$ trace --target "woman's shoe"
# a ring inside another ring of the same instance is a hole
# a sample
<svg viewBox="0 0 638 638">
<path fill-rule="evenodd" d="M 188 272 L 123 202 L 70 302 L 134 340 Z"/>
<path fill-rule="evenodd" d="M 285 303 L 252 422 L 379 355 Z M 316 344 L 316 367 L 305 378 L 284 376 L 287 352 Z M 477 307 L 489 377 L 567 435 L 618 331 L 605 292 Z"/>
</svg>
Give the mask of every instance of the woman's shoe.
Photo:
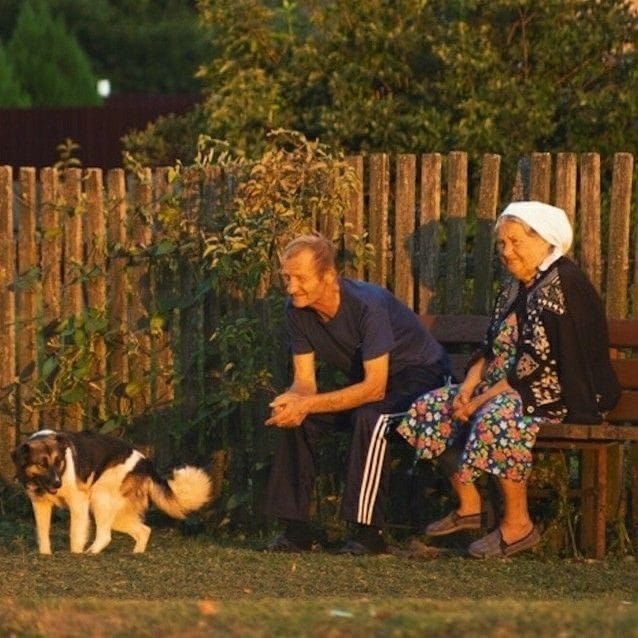
<svg viewBox="0 0 638 638">
<path fill-rule="evenodd" d="M 432 523 L 427 526 L 425 531 L 428 536 L 441 536 L 451 534 L 463 530 L 472 530 L 481 528 L 481 513 L 460 516 L 456 511 L 453 511 L 441 519 Z"/>
<path fill-rule="evenodd" d="M 542 538 L 540 532 L 535 525 L 528 534 L 520 539 L 511 543 L 506 543 L 503 538 L 500 528 L 496 529 L 489 534 L 471 544 L 468 549 L 468 553 L 475 558 L 502 557 L 506 557 L 530 549 L 538 544 Z"/>
</svg>

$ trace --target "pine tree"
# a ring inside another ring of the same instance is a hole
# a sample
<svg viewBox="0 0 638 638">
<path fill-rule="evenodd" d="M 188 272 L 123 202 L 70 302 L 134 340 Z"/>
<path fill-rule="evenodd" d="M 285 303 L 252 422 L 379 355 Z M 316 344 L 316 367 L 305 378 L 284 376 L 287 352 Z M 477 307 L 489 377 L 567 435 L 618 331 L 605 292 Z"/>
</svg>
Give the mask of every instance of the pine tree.
<svg viewBox="0 0 638 638">
<path fill-rule="evenodd" d="M 30 98 L 24 91 L 15 77 L 14 71 L 4 48 L 0 41 L 0 108 L 5 108 L 26 107 L 30 106 Z"/>
<path fill-rule="evenodd" d="M 96 79 L 91 70 L 89 60 L 78 44 L 76 39 L 68 31 L 62 21 L 53 18 L 46 3 L 41 0 L 26 0 L 22 6 L 12 35 L 7 47 L 7 54 L 13 66 L 15 75 L 29 95 L 33 106 L 85 106 L 98 105 L 102 102 L 96 91 Z"/>
</svg>

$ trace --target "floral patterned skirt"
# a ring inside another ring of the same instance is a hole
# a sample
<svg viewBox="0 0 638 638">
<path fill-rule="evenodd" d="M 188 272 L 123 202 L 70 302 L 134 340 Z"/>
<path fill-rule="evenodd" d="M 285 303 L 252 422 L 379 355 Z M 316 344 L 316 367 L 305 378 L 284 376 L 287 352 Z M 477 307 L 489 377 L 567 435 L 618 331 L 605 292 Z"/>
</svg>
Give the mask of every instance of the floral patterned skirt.
<svg viewBox="0 0 638 638">
<path fill-rule="evenodd" d="M 458 385 L 447 385 L 425 394 L 413 403 L 407 416 L 402 419 L 396 431 L 415 449 L 416 459 L 435 459 L 448 448 L 454 446 L 462 449 L 461 461 L 455 476 L 463 483 L 473 483 L 483 471 L 516 482 L 528 480 L 532 465 L 532 452 L 541 419 L 524 415 L 520 396 L 514 391 L 499 394 L 476 411 L 466 423 L 452 417 L 452 402 L 458 391 Z M 479 386 L 478 391 L 484 390 L 486 386 Z"/>
</svg>

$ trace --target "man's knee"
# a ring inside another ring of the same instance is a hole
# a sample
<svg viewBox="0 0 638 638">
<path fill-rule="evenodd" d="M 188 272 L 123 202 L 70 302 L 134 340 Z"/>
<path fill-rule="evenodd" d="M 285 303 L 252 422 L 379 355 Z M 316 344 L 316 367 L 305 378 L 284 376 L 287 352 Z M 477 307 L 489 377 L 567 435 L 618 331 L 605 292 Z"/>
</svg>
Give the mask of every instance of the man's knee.
<svg viewBox="0 0 638 638">
<path fill-rule="evenodd" d="M 355 409 L 352 414 L 352 422 L 355 428 L 362 428 L 365 430 L 370 430 L 382 428 L 385 429 L 386 425 L 386 419 L 383 413 L 377 408 L 372 405 L 364 405 Z"/>
</svg>

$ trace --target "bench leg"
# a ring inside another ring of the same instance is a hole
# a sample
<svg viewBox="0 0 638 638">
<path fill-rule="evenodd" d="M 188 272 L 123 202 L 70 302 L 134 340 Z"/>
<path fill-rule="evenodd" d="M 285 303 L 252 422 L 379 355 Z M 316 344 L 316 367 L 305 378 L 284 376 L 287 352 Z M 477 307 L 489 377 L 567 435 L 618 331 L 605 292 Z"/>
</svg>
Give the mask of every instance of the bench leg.
<svg viewBox="0 0 638 638">
<path fill-rule="evenodd" d="M 606 544 L 607 495 L 607 464 L 608 451 L 606 446 L 602 446 L 596 452 L 597 461 L 596 466 L 595 513 L 596 522 L 595 527 L 594 558 L 601 560 L 605 558 Z"/>
<path fill-rule="evenodd" d="M 582 502 L 581 545 L 587 555 L 597 559 L 603 559 L 605 555 L 606 535 L 607 483 L 607 446 L 602 445 L 582 451 L 581 489 L 583 493 Z"/>
</svg>

